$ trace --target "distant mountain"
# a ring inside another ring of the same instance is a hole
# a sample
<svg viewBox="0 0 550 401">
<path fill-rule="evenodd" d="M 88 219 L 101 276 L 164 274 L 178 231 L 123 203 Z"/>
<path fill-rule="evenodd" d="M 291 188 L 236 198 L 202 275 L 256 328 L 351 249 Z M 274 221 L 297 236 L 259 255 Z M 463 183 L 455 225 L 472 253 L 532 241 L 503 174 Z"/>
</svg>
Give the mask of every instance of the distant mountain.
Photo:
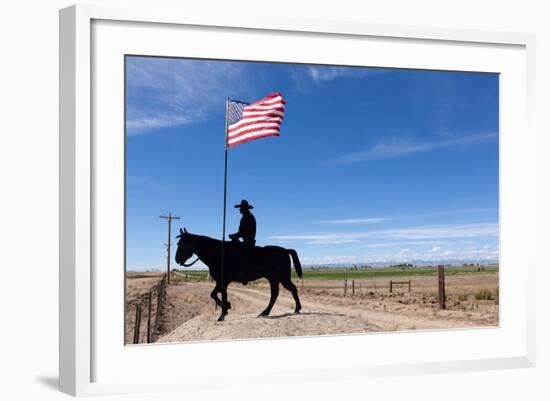
<svg viewBox="0 0 550 401">
<path fill-rule="evenodd" d="M 486 265 L 498 265 L 499 261 L 495 259 L 496 260 L 452 259 L 428 260 L 415 259 L 406 261 L 400 260 L 392 260 L 380 262 L 367 262 L 345 263 L 307 264 L 303 266 L 307 268 L 315 267 L 344 268 L 358 267 L 359 268 L 367 266 L 372 267 L 388 267 L 409 264 L 418 267 L 441 265 L 452 265 L 475 264 Z"/>
</svg>

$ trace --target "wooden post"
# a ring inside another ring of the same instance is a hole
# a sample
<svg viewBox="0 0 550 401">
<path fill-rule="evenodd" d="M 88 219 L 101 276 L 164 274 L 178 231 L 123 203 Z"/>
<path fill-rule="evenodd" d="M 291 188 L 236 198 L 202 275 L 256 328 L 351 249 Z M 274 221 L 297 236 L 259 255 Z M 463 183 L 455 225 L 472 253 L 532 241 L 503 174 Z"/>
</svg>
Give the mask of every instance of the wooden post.
<svg viewBox="0 0 550 401">
<path fill-rule="evenodd" d="M 139 341 L 140 328 L 141 312 L 141 305 L 139 304 L 137 305 L 136 306 L 136 314 L 135 321 L 134 336 L 133 343 L 138 345 Z"/>
<path fill-rule="evenodd" d="M 393 282 L 394 281 L 390 280 L 389 292 L 392 293 L 393 291 Z"/>
<path fill-rule="evenodd" d="M 347 290 L 347 279 L 345 279 L 344 282 L 344 296 L 346 296 Z"/>
<path fill-rule="evenodd" d="M 439 303 L 440 309 L 446 309 L 445 285 L 444 270 L 444 266 L 439 264 L 438 269 L 438 279 L 439 299 Z"/>
<path fill-rule="evenodd" d="M 162 304 L 163 296 L 163 280 L 164 279 L 160 280 L 157 286 L 157 303 L 155 320 L 154 329 L 154 334 L 156 337 L 157 332 L 160 322 L 160 316 Z"/>
<path fill-rule="evenodd" d="M 170 211 L 168 216 L 162 215 L 158 217 L 161 218 L 168 220 L 168 234 L 167 253 L 167 283 L 170 284 L 170 271 L 171 247 L 171 221 L 175 219 L 180 219 L 180 217 L 173 215 L 172 215 Z"/>
<path fill-rule="evenodd" d="M 147 328 L 147 343 L 151 343 L 152 342 L 151 333 L 151 324 L 152 304 L 152 291 L 149 291 L 147 300 L 148 304 L 148 309 Z"/>
<path fill-rule="evenodd" d="M 164 302 L 166 298 L 166 292 L 167 280 L 167 276 L 165 275 L 162 282 L 162 302 L 160 303 L 164 303 Z"/>
<path fill-rule="evenodd" d="M 356 281 L 352 280 L 352 295 L 355 295 L 355 282 Z"/>
<path fill-rule="evenodd" d="M 411 280 L 409 280 L 408 283 L 408 292 L 411 292 Z"/>
</svg>

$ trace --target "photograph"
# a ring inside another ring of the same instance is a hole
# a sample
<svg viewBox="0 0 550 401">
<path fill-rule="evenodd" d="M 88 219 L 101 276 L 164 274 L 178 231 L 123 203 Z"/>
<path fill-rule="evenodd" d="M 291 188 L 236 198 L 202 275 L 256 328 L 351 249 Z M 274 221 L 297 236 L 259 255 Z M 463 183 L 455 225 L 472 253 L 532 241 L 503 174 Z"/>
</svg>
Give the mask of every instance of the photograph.
<svg viewBox="0 0 550 401">
<path fill-rule="evenodd" d="M 499 328 L 499 73 L 494 73 L 168 57 L 126 54 L 124 61 L 124 129 L 125 251 L 125 306 L 125 344 L 198 342 L 484 328 Z"/>
</svg>

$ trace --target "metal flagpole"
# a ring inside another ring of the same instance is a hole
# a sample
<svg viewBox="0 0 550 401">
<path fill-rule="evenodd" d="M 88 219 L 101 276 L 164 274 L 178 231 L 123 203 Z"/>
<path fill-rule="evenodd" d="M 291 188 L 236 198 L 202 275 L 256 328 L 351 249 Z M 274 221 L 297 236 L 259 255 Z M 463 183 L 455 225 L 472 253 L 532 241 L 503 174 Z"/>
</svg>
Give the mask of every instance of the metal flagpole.
<svg viewBox="0 0 550 401">
<path fill-rule="evenodd" d="M 222 290 L 222 302 L 225 306 L 227 296 L 225 291 L 223 291 L 224 285 L 225 252 L 225 243 L 226 221 L 226 211 L 227 189 L 227 176 L 228 154 L 228 129 L 229 117 L 228 113 L 229 109 L 229 103 L 230 99 L 228 97 L 226 100 L 226 115 L 225 138 L 225 149 L 224 172 L 224 183 L 223 206 L 223 216 L 222 233 L 221 256 L 221 272 L 220 283 Z"/>
</svg>

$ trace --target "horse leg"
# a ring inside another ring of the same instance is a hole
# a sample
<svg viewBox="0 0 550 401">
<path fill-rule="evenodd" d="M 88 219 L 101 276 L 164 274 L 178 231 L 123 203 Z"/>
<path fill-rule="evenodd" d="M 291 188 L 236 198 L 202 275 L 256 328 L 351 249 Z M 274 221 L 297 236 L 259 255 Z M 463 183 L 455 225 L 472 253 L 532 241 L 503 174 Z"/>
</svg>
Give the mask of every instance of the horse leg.
<svg viewBox="0 0 550 401">
<path fill-rule="evenodd" d="M 283 281 L 282 284 L 284 288 L 291 292 L 295 301 L 296 306 L 295 307 L 295 314 L 299 313 L 302 308 L 298 294 L 298 292 L 296 286 L 289 280 L 287 281 Z"/>
<path fill-rule="evenodd" d="M 214 289 L 212 291 L 210 295 L 214 300 L 217 306 L 220 307 L 222 306 L 222 302 L 219 298 L 217 294 L 221 292 L 222 292 L 221 287 L 218 285 L 216 285 Z M 231 309 L 231 305 L 228 301 L 227 304 L 227 309 Z"/>
<path fill-rule="evenodd" d="M 211 297 L 215 302 L 218 307 L 221 307 L 222 303 L 217 294 L 222 291 L 221 290 L 220 288 L 217 284 L 214 289 L 212 291 L 210 295 Z"/>
<path fill-rule="evenodd" d="M 279 293 L 279 283 L 280 282 L 270 281 L 271 291 L 271 295 L 269 303 L 267 307 L 259 316 L 266 316 L 270 314 L 271 310 L 275 303 Z"/>
<path fill-rule="evenodd" d="M 231 306 L 229 302 L 227 300 L 227 286 L 223 286 L 225 287 L 221 288 L 222 298 L 221 307 L 222 311 L 220 316 L 217 321 L 224 321 L 225 316 L 228 314 L 228 310 Z"/>
</svg>

